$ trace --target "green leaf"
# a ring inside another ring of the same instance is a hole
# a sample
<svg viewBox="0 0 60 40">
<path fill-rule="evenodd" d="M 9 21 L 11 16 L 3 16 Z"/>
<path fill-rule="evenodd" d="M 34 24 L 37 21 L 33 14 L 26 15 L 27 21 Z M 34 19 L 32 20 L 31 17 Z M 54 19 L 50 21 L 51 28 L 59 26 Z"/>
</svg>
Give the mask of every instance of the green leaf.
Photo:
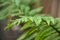
<svg viewBox="0 0 60 40">
<path fill-rule="evenodd" d="M 21 11 L 24 12 L 24 10 L 26 7 L 26 5 L 22 4 L 20 6 Z"/>
<path fill-rule="evenodd" d="M 59 34 L 56 33 L 52 34 L 48 37 L 43 40 L 48 40 L 48 39 L 52 40 L 55 39 L 58 35 Z"/>
<path fill-rule="evenodd" d="M 32 26 L 30 30 L 31 30 L 29 33 L 29 35 L 34 33 L 34 32 L 38 30 L 39 29 L 35 26 Z"/>
<path fill-rule="evenodd" d="M 51 19 L 52 24 L 55 24 L 55 20 L 52 16 Z"/>
<path fill-rule="evenodd" d="M 19 8 L 21 0 L 15 0 L 15 3 Z"/>
<path fill-rule="evenodd" d="M 18 19 L 17 21 L 17 25 L 19 25 L 21 23 L 21 19 Z"/>
<path fill-rule="evenodd" d="M 28 32 L 26 32 L 22 34 L 17 40 L 22 40 L 27 36 Z"/>
<path fill-rule="evenodd" d="M 7 18 L 9 15 L 11 11 L 11 10 L 14 6 L 13 5 L 9 5 L 8 7 L 0 11 L 0 20 L 3 19 Z"/>
<path fill-rule="evenodd" d="M 5 6 L 8 4 L 11 4 L 9 2 L 5 2 L 1 4 L 0 3 L 0 7 Z"/>
<path fill-rule="evenodd" d="M 51 19 L 50 17 L 43 17 L 43 20 L 47 22 L 48 25 L 50 25 Z"/>
<path fill-rule="evenodd" d="M 60 36 L 57 37 L 52 40 L 60 40 Z"/>
<path fill-rule="evenodd" d="M 24 0 L 26 1 L 22 0 L 22 4 L 27 5 L 31 4 L 32 2 L 32 0 Z"/>
<path fill-rule="evenodd" d="M 30 29 L 28 30 L 21 35 L 17 40 L 22 40 L 32 34 L 28 34 L 31 32 L 31 29 Z"/>
<path fill-rule="evenodd" d="M 34 37 L 38 34 L 36 33 L 33 34 L 29 37 L 25 39 L 28 40 L 32 40 L 34 38 L 36 38 Z"/>
<path fill-rule="evenodd" d="M 30 21 L 24 24 L 24 26 L 19 30 L 25 30 L 23 29 L 29 28 L 32 22 Z"/>
<path fill-rule="evenodd" d="M 39 30 L 38 34 L 36 35 L 35 40 L 42 40 L 42 37 L 44 33 L 50 30 L 52 30 L 47 26 L 39 26 L 42 27 L 42 30 Z"/>
<path fill-rule="evenodd" d="M 19 16 L 21 14 L 17 13 L 13 13 L 15 14 L 10 15 L 14 17 L 15 16 Z"/>
<path fill-rule="evenodd" d="M 33 22 L 34 20 L 34 18 L 30 16 L 31 17 L 28 17 L 29 20 Z"/>
<path fill-rule="evenodd" d="M 8 25 L 3 29 L 6 30 L 10 28 L 17 23 L 17 20 L 15 20 L 15 21 L 11 23 L 9 21 Z"/>
<path fill-rule="evenodd" d="M 39 31 L 35 38 L 35 40 L 41 40 L 39 36 L 40 36 L 39 33 L 40 35 L 40 31 Z"/>
<path fill-rule="evenodd" d="M 59 31 L 60 31 L 60 22 L 56 24 L 55 28 Z"/>
<path fill-rule="evenodd" d="M 60 22 L 60 18 L 56 18 L 55 17 L 56 21 Z"/>
<path fill-rule="evenodd" d="M 35 15 L 34 20 L 37 26 L 41 23 L 42 19 L 41 21 L 41 17 L 37 16 L 36 17 Z"/>
<path fill-rule="evenodd" d="M 30 10 L 30 7 L 28 6 L 26 6 L 25 9 L 25 15 L 29 15 L 27 14 Z"/>
<path fill-rule="evenodd" d="M 39 7 L 35 9 L 34 9 L 29 12 L 29 15 L 33 15 L 37 13 L 42 11 L 43 7 Z"/>
<path fill-rule="evenodd" d="M 22 16 L 21 19 L 22 22 L 27 22 L 28 21 L 28 17 L 24 16 Z"/>
</svg>

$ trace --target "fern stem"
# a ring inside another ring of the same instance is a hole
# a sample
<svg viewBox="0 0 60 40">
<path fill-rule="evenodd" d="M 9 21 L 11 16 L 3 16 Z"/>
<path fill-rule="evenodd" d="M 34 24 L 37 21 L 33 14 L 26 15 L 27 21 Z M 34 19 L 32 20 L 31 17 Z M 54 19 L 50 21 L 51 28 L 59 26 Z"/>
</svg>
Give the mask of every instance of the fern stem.
<svg viewBox="0 0 60 40">
<path fill-rule="evenodd" d="M 55 25 L 49 25 L 57 32 L 60 36 L 60 31 L 57 30 L 54 26 Z"/>
</svg>

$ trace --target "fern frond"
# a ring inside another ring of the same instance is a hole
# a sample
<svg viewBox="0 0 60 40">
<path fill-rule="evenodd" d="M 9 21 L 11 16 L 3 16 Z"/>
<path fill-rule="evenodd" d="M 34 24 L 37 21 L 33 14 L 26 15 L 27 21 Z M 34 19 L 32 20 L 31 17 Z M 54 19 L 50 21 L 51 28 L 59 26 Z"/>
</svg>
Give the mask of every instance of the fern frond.
<svg viewBox="0 0 60 40">
<path fill-rule="evenodd" d="M 9 28 L 11 28 L 12 26 L 21 24 L 21 23 L 24 23 L 20 30 L 23 30 L 24 31 L 23 34 L 21 34 L 21 36 L 17 40 L 33 40 L 34 39 L 34 40 L 60 40 L 60 18 L 54 18 L 52 16 L 46 15 L 44 14 L 42 15 L 42 14 L 38 14 L 38 12 L 41 12 L 43 8 L 41 5 L 40 7 L 34 9 L 32 9 L 32 6 L 31 5 L 34 4 L 35 2 L 40 2 L 38 0 L 25 0 L 25 1 L 24 0 L 4 0 L 2 4 L 0 1 L 1 5 L 0 5 L 1 7 L 4 6 L 5 8 L 2 9 L 2 10 L 0 10 L 0 19 L 4 19 L 5 17 L 10 16 L 8 15 L 6 16 L 6 14 L 9 14 L 10 13 L 14 17 L 14 19 L 10 19 L 14 21 L 9 21 L 9 23 L 8 24 L 7 27 L 5 27 L 5 30 L 9 29 Z M 9 5 L 7 5 L 7 1 L 9 2 Z M 27 31 L 24 31 L 25 29 L 28 29 Z M 1 0 L 2 1 L 2 0 Z M 29 28 L 29 29 L 28 28 Z"/>
</svg>

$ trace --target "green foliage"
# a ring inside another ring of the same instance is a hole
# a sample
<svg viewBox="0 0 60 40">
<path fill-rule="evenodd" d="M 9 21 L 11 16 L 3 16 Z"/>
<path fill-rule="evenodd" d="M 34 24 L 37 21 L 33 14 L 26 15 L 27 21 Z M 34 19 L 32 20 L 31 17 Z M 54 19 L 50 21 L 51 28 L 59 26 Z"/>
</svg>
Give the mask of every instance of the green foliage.
<svg viewBox="0 0 60 40">
<path fill-rule="evenodd" d="M 9 0 L 5 0 L 5 1 L 3 1 L 3 3 L 1 3 L 1 5 L 0 5 L 1 8 L 3 5 L 5 8 L 0 11 L 0 13 L 1 15 L 0 15 L 0 19 L 4 19 L 5 17 L 4 16 L 6 16 L 7 17 L 6 14 L 8 14 L 8 17 L 11 12 L 11 15 L 16 19 L 13 20 L 13 19 L 11 21 L 9 21 L 9 23 L 8 23 L 7 27 L 6 26 L 4 30 L 10 29 L 9 28 L 11 28 L 12 26 L 21 24 L 21 23 L 24 23 L 24 25 L 20 28 L 21 32 L 22 30 L 28 29 L 27 31 L 23 32 L 23 34 L 17 40 L 33 40 L 34 39 L 34 40 L 60 40 L 60 21 L 59 22 L 60 18 L 54 18 L 52 16 L 46 15 L 45 14 L 38 14 L 38 12 L 41 12 L 43 8 L 43 7 L 38 7 L 38 8 L 32 9 L 32 7 L 31 4 L 38 2 L 38 0 L 26 0 L 24 1 L 24 0 L 11 0 L 9 1 Z M 6 2 L 8 2 L 8 4 Z M 18 17 L 17 19 L 16 17 Z M 5 3 L 6 3 L 6 4 Z M 29 28 L 29 29 L 28 28 Z"/>
</svg>

